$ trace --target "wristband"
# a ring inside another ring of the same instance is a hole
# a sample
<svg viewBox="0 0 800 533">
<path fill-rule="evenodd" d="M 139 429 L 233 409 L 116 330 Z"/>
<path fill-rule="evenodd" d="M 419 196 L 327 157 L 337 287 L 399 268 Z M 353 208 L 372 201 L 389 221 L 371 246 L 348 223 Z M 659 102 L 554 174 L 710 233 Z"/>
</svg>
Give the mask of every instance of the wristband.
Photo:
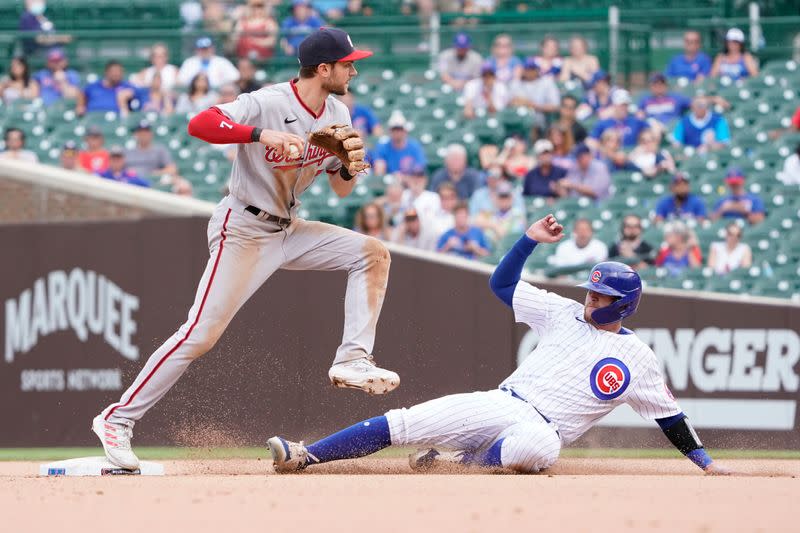
<svg viewBox="0 0 800 533">
<path fill-rule="evenodd" d="M 341 178 L 346 181 L 350 181 L 354 176 L 350 174 L 348 170 L 343 166 L 342 166 L 339 173 Z"/>
<path fill-rule="evenodd" d="M 252 131 L 251 132 L 251 142 L 260 142 L 260 137 L 262 132 L 262 128 L 254 127 Z"/>
</svg>

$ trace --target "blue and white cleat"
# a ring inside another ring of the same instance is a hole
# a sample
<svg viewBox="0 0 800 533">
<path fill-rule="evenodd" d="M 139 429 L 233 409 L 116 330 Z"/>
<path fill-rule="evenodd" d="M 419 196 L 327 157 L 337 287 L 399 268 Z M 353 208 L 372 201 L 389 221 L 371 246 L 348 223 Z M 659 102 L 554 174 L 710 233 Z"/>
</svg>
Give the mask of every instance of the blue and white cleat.
<svg viewBox="0 0 800 533">
<path fill-rule="evenodd" d="M 276 436 L 267 441 L 273 460 L 273 465 L 275 472 L 281 474 L 295 472 L 305 469 L 311 459 L 316 463 L 316 458 L 309 454 L 302 441 L 298 443 L 286 440 L 280 437 Z"/>
</svg>

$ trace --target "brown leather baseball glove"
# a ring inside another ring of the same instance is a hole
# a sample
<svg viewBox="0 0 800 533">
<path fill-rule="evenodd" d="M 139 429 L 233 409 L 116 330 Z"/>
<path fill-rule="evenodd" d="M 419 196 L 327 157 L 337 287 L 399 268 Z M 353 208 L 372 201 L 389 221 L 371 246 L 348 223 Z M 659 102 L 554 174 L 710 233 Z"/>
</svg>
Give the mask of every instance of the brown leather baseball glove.
<svg viewBox="0 0 800 533">
<path fill-rule="evenodd" d="M 313 145 L 324 149 L 336 155 L 340 160 L 344 168 L 353 176 L 371 166 L 364 160 L 365 154 L 364 143 L 357 132 L 350 126 L 339 124 L 332 124 L 324 128 L 311 133 L 308 141 Z"/>
</svg>

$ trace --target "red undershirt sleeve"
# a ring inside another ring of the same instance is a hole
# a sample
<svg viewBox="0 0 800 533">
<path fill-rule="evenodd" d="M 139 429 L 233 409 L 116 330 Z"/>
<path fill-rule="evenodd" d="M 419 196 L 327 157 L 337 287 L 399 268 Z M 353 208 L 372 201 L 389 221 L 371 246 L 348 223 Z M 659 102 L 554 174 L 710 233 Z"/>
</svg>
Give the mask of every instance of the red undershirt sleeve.
<svg viewBox="0 0 800 533">
<path fill-rule="evenodd" d="M 216 107 L 213 107 L 201 112 L 190 120 L 187 130 L 190 135 L 212 144 L 244 144 L 253 142 L 252 137 L 255 127 L 239 124 L 234 122 L 230 119 Z"/>
</svg>

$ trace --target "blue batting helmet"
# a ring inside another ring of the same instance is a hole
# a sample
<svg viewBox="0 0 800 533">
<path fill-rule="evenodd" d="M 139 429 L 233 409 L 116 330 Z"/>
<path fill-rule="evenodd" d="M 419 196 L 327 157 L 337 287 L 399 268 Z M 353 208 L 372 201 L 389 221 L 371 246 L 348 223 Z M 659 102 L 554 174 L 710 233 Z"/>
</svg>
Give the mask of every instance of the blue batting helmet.
<svg viewBox="0 0 800 533">
<path fill-rule="evenodd" d="M 591 317 L 593 321 L 599 325 L 604 325 L 614 323 L 634 314 L 639 304 L 642 292 L 642 285 L 639 275 L 629 266 L 622 263 L 609 261 L 599 263 L 593 267 L 588 281 L 577 286 L 617 298 L 611 305 L 592 311 Z"/>
</svg>

